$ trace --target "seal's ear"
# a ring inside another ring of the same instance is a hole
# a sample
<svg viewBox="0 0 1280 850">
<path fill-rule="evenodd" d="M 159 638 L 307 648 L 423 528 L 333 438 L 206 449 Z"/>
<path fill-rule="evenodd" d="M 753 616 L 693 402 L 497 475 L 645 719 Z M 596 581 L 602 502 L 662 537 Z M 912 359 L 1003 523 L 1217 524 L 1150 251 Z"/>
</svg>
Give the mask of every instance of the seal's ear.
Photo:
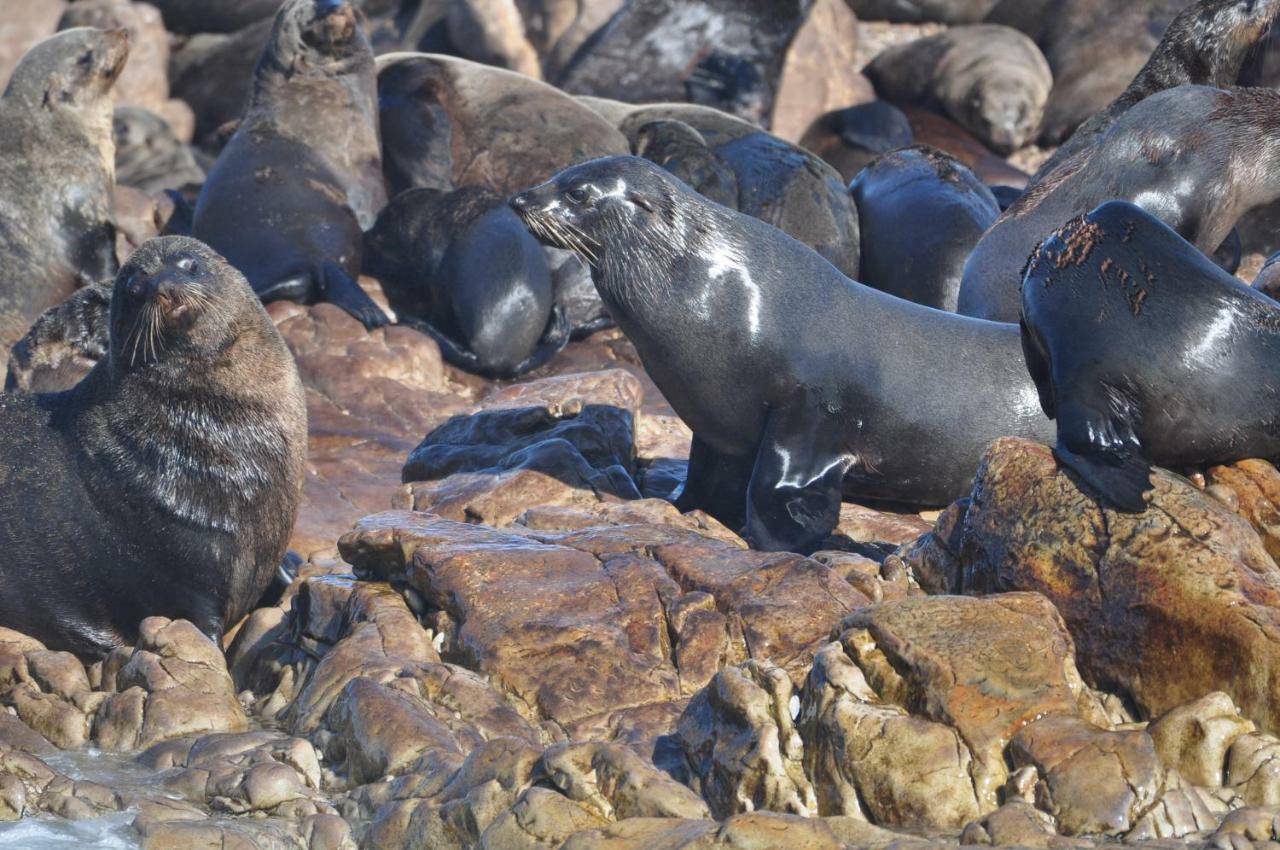
<svg viewBox="0 0 1280 850">
<path fill-rule="evenodd" d="M 629 190 L 627 197 L 628 200 L 637 206 L 651 213 L 656 211 L 657 206 L 653 198 L 640 192 L 633 190 Z"/>
</svg>

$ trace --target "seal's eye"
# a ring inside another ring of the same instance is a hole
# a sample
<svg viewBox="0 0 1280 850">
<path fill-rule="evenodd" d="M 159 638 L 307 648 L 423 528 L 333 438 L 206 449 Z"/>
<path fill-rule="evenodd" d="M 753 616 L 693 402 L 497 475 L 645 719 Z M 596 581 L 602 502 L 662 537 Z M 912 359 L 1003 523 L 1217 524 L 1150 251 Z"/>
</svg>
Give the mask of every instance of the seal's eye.
<svg viewBox="0 0 1280 850">
<path fill-rule="evenodd" d="M 569 201 L 575 204 L 582 204 L 588 199 L 589 193 L 585 187 L 577 187 L 567 191 L 566 196 Z"/>
<path fill-rule="evenodd" d="M 199 266 L 196 260 L 189 255 L 182 255 L 176 262 L 177 269 L 189 274 L 194 274 L 199 271 Z"/>
</svg>

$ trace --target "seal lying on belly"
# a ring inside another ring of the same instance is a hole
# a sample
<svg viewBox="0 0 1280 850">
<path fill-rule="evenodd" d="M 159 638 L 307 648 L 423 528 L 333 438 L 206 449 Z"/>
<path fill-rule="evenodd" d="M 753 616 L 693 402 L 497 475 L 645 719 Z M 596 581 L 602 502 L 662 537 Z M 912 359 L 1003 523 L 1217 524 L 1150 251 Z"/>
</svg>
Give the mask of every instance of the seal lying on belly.
<svg viewBox="0 0 1280 850">
<path fill-rule="evenodd" d="M 386 324 L 388 319 L 356 282 L 361 263 L 362 230 L 372 226 L 386 199 L 379 154 L 374 59 L 350 0 L 287 0 L 277 16 L 271 37 L 256 70 L 244 118 L 209 173 L 195 207 L 191 234 L 221 253 L 244 274 L 263 300 L 327 301 L 341 307 L 370 328 Z"/>
<path fill-rule="evenodd" d="M 149 615 L 185 618 L 216 639 L 262 596 L 285 552 L 301 496 L 307 436 L 304 396 L 293 358 L 245 279 L 205 245 L 186 237 L 163 237 L 144 244 L 120 270 L 111 301 L 109 354 L 73 389 L 56 395 L 0 395 L 0 582 L 0 625 L 32 635 L 51 647 L 91 657 L 134 642 L 138 622 Z"/>
<path fill-rule="evenodd" d="M 1053 429 L 1037 408 L 1034 386 L 1024 371 L 1017 327 L 974 320 L 916 305 L 855 283 L 811 249 L 767 224 L 708 201 L 652 163 L 633 157 L 611 157 L 578 165 L 510 201 L 534 233 L 547 242 L 578 251 L 592 261 L 598 291 L 660 390 L 694 433 L 687 483 L 677 504 L 682 510 L 701 508 L 737 528 L 758 548 L 811 552 L 835 526 L 842 494 L 922 505 L 943 505 L 967 492 L 980 454 L 993 437 L 1010 434 L 1046 439 Z"/>
<path fill-rule="evenodd" d="M 1045 413 L 1057 420 L 1056 457 L 1117 508 L 1134 512 L 1144 510 L 1151 464 L 1178 467 L 1229 462 L 1247 458 L 1280 459 L 1280 387 L 1274 376 L 1280 357 L 1280 305 L 1224 271 L 1158 219 L 1134 205 L 1115 200 L 1059 228 L 1032 256 L 1022 289 L 1024 343 L 1028 368 L 1036 383 Z"/>
</svg>

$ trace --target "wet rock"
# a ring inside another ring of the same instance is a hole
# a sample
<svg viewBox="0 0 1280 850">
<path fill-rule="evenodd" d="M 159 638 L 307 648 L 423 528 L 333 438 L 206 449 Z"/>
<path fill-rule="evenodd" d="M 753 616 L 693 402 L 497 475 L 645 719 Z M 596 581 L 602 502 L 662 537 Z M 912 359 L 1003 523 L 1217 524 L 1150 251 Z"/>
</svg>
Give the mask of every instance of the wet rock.
<svg viewBox="0 0 1280 850">
<path fill-rule="evenodd" d="M 1280 472 L 1268 461 L 1254 459 L 1240 461 L 1231 465 L 1210 467 L 1205 473 L 1206 489 L 1218 496 L 1214 488 L 1226 488 L 1224 504 L 1247 519 L 1261 537 L 1264 545 L 1273 559 L 1280 557 Z"/>
<path fill-rule="evenodd" d="M 960 582 L 967 591 L 1036 590 L 1052 600 L 1073 634 L 1080 670 L 1091 683 L 1125 695 L 1145 718 L 1155 716 L 1216 690 L 1228 694 L 1243 716 L 1267 731 L 1280 727 L 1271 683 L 1280 664 L 1280 571 L 1247 521 L 1187 482 L 1157 468 L 1152 475 L 1154 489 L 1149 508 L 1141 514 L 1122 514 L 1100 506 L 1059 470 L 1049 449 L 1014 438 L 994 441 L 978 469 L 973 494 L 958 533 L 934 535 L 929 546 L 946 549 L 960 566 Z"/>
<path fill-rule="evenodd" d="M 482 833 L 478 847 L 487 850 L 523 849 L 534 850 L 553 850 L 562 846 L 566 839 L 580 831 L 602 826 L 607 822 L 587 807 L 553 791 L 536 787 L 525 790 L 511 807 L 498 816 Z"/>
<path fill-rule="evenodd" d="M 986 841 L 962 841 L 962 843 L 987 843 L 1000 847 L 1044 848 L 1048 850 L 1067 850 L 1074 847 L 1091 847 L 1091 843 L 1085 840 L 1068 838 L 1057 835 L 1054 819 L 1025 800 L 1014 799 L 987 815 L 979 822 L 972 824 L 981 828 L 979 835 L 986 837 Z"/>
<path fill-rule="evenodd" d="M 20 719 L 34 731 L 61 749 L 74 749 L 83 746 L 89 739 L 91 718 L 73 704 L 57 695 L 43 693 L 34 685 L 24 682 L 16 685 L 3 695 L 3 703 L 14 706 Z"/>
<path fill-rule="evenodd" d="M 1280 740 L 1273 736 L 1255 733 L 1242 735 L 1236 738 L 1229 751 L 1227 763 L 1227 784 L 1237 791 L 1245 803 L 1252 806 L 1280 806 Z"/>
<path fill-rule="evenodd" d="M 631 477 L 634 461 L 633 424 L 643 395 L 638 381 L 623 370 L 556 377 L 519 385 L 517 391 L 503 390 L 486 399 L 480 413 L 453 418 L 429 434 L 410 456 L 401 475 L 410 484 L 404 506 L 432 512 L 449 519 L 478 521 L 497 526 L 510 524 L 530 506 L 590 506 L 595 503 L 639 498 L 639 493 Z"/>
<path fill-rule="evenodd" d="M 661 847 L 665 850 L 707 850 L 711 848 L 730 847 L 742 850 L 764 850 L 784 847 L 788 850 L 839 850 L 842 844 L 824 820 L 767 812 L 755 812 L 733 816 L 721 824 L 711 821 L 634 818 L 597 830 L 585 831 L 573 836 L 563 845 L 562 850 L 638 850 Z"/>
<path fill-rule="evenodd" d="M 1150 724 L 1148 731 L 1164 764 L 1177 770 L 1184 779 L 1197 786 L 1215 787 L 1223 785 L 1226 777 L 1228 752 L 1239 737 L 1256 731 L 1253 723 L 1241 717 L 1230 697 L 1224 693 L 1215 692 L 1189 704 L 1171 710 Z"/>
<path fill-rule="evenodd" d="M 804 815 L 816 813 L 817 803 L 813 787 L 803 769 L 804 747 L 794 723 L 795 711 L 791 681 L 779 667 L 749 660 L 739 667 L 727 668 L 717 673 L 709 685 L 692 699 L 681 718 L 676 732 L 700 791 L 716 818 L 762 809 Z"/>
<path fill-rule="evenodd" d="M 103 702 L 93 734 L 99 746 L 111 750 L 129 750 L 148 746 L 166 739 L 199 732 L 234 731 L 248 724 L 219 648 L 187 621 L 150 617 L 140 624 L 138 646 L 132 651 L 126 664 L 114 675 L 113 694 Z"/>
</svg>

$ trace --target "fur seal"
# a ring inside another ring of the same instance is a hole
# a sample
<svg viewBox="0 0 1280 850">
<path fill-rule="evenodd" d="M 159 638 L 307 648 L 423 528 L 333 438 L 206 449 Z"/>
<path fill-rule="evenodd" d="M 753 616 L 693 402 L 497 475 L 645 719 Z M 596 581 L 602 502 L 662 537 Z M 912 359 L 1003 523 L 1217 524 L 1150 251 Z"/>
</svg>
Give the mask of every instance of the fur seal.
<svg viewBox="0 0 1280 850">
<path fill-rule="evenodd" d="M 859 282 L 920 304 L 954 312 L 966 259 L 983 234 L 1001 214 L 995 196 L 967 167 L 939 151 L 921 145 L 888 153 L 869 164 L 852 182 L 849 189 L 857 206 L 862 240 Z"/>
<path fill-rule="evenodd" d="M 195 204 L 191 234 L 221 253 L 245 275 L 263 300 L 328 301 L 342 308 L 371 328 L 388 323 L 384 313 L 357 284 L 363 229 L 372 226 L 386 200 L 379 151 L 373 54 L 350 0 L 286 0 L 275 19 L 272 35 L 257 69 L 243 120 L 212 168 Z"/>
<path fill-rule="evenodd" d="M 116 237 L 112 214 L 114 167 L 111 90 L 129 56 L 126 32 L 77 28 L 62 31 L 33 46 L 16 68 L 0 100 L 0 351 L 6 352 L 44 310 L 69 296 L 80 283 L 113 277 L 117 268 Z"/>
<path fill-rule="evenodd" d="M 1273 299 L 1280 301 L 1280 251 L 1268 256 L 1252 282 L 1252 287 Z"/>
<path fill-rule="evenodd" d="M 893 150 L 910 146 L 913 140 L 910 124 L 904 113 L 893 105 L 881 100 L 871 102 L 827 113 L 820 117 L 805 133 L 799 143 L 802 148 L 812 151 L 835 168 L 846 182 L 850 181 L 872 160 Z"/>
<path fill-rule="evenodd" d="M 959 313 L 1000 321 L 1016 321 L 1019 314 L 1018 290 L 1026 260 L 1040 241 L 1061 224 L 1111 199 L 1128 200 L 1150 211 L 1207 254 L 1215 251 L 1244 212 L 1280 197 L 1280 92 L 1268 89 L 1219 89 L 1200 86 L 1184 86 L 1152 94 L 1126 112 L 1097 142 L 1066 161 L 1017 200 L 983 236 L 966 263 L 957 309 Z"/>
<path fill-rule="evenodd" d="M 385 174 L 394 197 L 409 188 L 429 188 L 447 191 L 466 186 L 483 186 L 504 197 L 524 187 L 542 181 L 573 163 L 600 156 L 629 152 L 627 141 L 615 126 L 594 111 L 552 86 L 515 73 L 448 56 L 399 52 L 378 57 L 377 87 Z"/>
<path fill-rule="evenodd" d="M 938 506 L 965 494 L 980 454 L 990 440 L 1005 433 L 1045 438 L 1053 431 L 1037 407 L 1035 389 L 1023 366 L 1017 327 L 977 321 L 917 305 L 851 281 L 809 247 L 756 219 L 709 202 L 654 164 L 636 157 L 613 157 L 581 164 L 510 200 L 532 231 L 546 242 L 581 251 L 591 259 L 598 291 L 666 399 L 694 432 L 688 479 L 676 505 L 683 510 L 701 507 L 737 528 L 758 548 L 810 552 L 834 528 L 842 495 Z"/>
<path fill-rule="evenodd" d="M 772 112 L 775 90 L 790 43 L 805 20 L 812 4 L 807 0 L 633 0 L 622 7 L 606 25 L 583 44 L 555 84 L 568 93 L 629 100 L 635 102 L 688 101 L 713 107 L 763 125 Z"/>
<path fill-rule="evenodd" d="M 886 49 L 864 69 L 880 97 L 898 104 L 923 106 L 946 114 L 996 152 L 1006 155 L 1024 146 L 1036 136 L 1053 81 L 1049 65 L 1035 43 L 1021 32 L 1001 25 L 986 24 L 958 27 Z"/>
<path fill-rule="evenodd" d="M 1096 141 L 1129 109 L 1154 93 L 1182 85 L 1230 86 L 1236 83 L 1249 58 L 1265 40 L 1280 9 L 1280 0 L 1200 0 L 1180 11 L 1166 29 L 1151 56 L 1121 94 L 1105 108 L 1085 121 L 1037 171 L 1033 182 L 1050 173 L 1058 164 Z"/>
<path fill-rule="evenodd" d="M 144 108 L 135 106 L 120 106 L 115 109 L 113 124 L 116 181 L 118 185 L 133 186 L 149 193 L 204 184 L 205 176 L 190 147 L 180 141 L 164 118 Z"/>
<path fill-rule="evenodd" d="M 1275 364 L 1280 361 L 1280 305 L 1220 269 L 1164 223 L 1141 208 L 1125 202 L 1108 202 L 1057 230 L 1031 257 L 1022 291 L 1023 337 L 1028 369 L 1036 383 L 1045 413 L 1057 421 L 1056 457 L 1110 503 L 1125 511 L 1143 511 L 1151 466 L 1181 467 L 1225 463 L 1247 458 L 1280 459 L 1280 385 L 1274 381 Z"/>
<path fill-rule="evenodd" d="M 568 319 L 555 301 L 552 274 L 544 250 L 500 197 L 484 187 L 473 186 L 448 193 L 432 189 L 411 189 L 392 199 L 366 237 L 366 270 L 384 282 L 384 291 L 402 321 L 435 338 L 445 359 L 457 367 L 491 378 L 511 378 L 539 367 L 564 347 L 570 337 Z"/>
<path fill-rule="evenodd" d="M 216 3 L 210 3 L 206 0 L 148 0 L 161 11 L 167 31 L 180 34 L 203 33 L 228 33 L 241 30 L 259 21 L 272 18 L 280 8 L 280 0 L 220 0 Z"/>
<path fill-rule="evenodd" d="M 111 300 L 109 353 L 74 389 L 57 395 L 0 395 L 0 544 L 8 554 L 0 566 L 7 590 L 0 599 L 0 624 L 34 636 L 53 648 L 95 657 L 134 640 L 138 622 L 150 614 L 189 619 L 215 640 L 256 602 L 271 582 L 283 557 L 301 497 L 307 436 L 305 398 L 292 356 L 245 279 L 205 245 L 187 237 L 161 237 L 144 244 L 120 270 Z"/>
<path fill-rule="evenodd" d="M 982 21 L 1000 0 L 849 0 L 849 5 L 860 20 L 883 20 L 898 23 L 936 22 L 952 24 L 970 24 Z"/>
</svg>

